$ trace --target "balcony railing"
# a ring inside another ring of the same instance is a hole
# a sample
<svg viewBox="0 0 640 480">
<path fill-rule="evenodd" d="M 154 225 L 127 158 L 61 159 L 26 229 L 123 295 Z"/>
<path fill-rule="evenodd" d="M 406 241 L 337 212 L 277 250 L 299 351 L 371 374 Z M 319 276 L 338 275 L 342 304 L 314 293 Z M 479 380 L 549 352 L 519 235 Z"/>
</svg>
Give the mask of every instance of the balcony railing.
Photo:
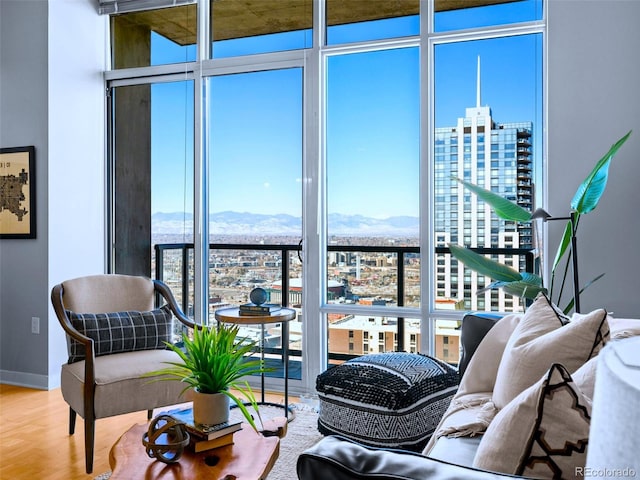
<svg viewBox="0 0 640 480">
<path fill-rule="evenodd" d="M 280 266 L 281 290 L 281 302 L 284 307 L 289 305 L 290 290 L 289 286 L 290 274 L 290 262 L 286 260 L 292 252 L 301 252 L 302 248 L 300 244 L 227 244 L 211 243 L 208 251 L 226 250 L 247 251 L 275 251 L 280 252 L 281 258 Z M 397 288 L 397 306 L 405 306 L 405 260 L 409 254 L 420 254 L 420 248 L 411 246 L 330 245 L 326 248 L 330 252 L 364 252 L 393 254 L 397 256 L 397 264 L 392 268 L 396 268 Z M 189 289 L 190 254 L 194 248 L 194 243 L 155 244 L 155 275 L 157 279 L 164 280 L 165 262 L 165 253 L 172 251 L 179 251 L 181 256 L 181 299 L 183 311 L 189 312 L 190 287 Z M 533 250 L 524 248 L 474 248 L 474 252 L 485 255 L 515 255 L 524 258 L 524 266 L 527 271 L 533 271 L 534 265 L 534 255 Z M 404 351 L 405 318 L 397 318 L 397 351 Z M 439 255 L 451 253 L 448 247 L 435 247 L 435 254 Z"/>
</svg>

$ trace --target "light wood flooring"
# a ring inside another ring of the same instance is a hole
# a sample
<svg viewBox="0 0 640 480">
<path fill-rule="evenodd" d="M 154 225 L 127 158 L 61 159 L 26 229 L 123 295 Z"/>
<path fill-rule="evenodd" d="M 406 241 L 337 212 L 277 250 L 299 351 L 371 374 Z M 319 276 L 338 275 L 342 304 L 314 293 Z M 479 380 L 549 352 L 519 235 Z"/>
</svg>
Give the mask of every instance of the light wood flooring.
<svg viewBox="0 0 640 480">
<path fill-rule="evenodd" d="M 146 422 L 146 412 L 140 412 L 96 420 L 96 430 L 94 468 L 92 474 L 86 474 L 84 452 L 84 425 L 81 417 L 77 416 L 76 429 L 74 436 L 68 436 L 68 406 L 63 400 L 60 389 L 45 391 L 0 384 L 0 480 L 59 480 L 92 479 L 98 475 L 110 470 L 108 458 L 111 447 L 126 430 L 134 424 Z M 267 394 L 266 400 L 282 404 L 284 395 L 274 394 Z"/>
</svg>

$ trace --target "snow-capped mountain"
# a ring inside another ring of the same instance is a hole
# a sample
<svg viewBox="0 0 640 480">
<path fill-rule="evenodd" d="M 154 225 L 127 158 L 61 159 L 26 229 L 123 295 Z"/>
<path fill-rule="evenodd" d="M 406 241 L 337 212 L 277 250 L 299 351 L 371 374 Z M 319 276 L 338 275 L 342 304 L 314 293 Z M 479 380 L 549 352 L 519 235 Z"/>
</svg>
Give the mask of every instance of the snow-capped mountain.
<svg viewBox="0 0 640 480">
<path fill-rule="evenodd" d="M 301 231 L 302 218 L 285 214 L 269 215 L 244 212 L 236 212 L 227 211 L 210 214 L 210 234 L 258 234 L 299 235 Z M 329 233 L 333 235 L 347 235 L 358 234 L 374 236 L 394 235 L 392 236 L 404 235 L 417 236 L 419 227 L 418 217 L 400 216 L 391 217 L 384 219 L 379 219 L 357 215 L 330 214 L 328 220 Z M 168 213 L 159 212 L 152 215 L 153 232 L 161 234 L 179 234 L 186 230 L 192 230 L 193 215 L 189 213 L 178 212 Z"/>
</svg>

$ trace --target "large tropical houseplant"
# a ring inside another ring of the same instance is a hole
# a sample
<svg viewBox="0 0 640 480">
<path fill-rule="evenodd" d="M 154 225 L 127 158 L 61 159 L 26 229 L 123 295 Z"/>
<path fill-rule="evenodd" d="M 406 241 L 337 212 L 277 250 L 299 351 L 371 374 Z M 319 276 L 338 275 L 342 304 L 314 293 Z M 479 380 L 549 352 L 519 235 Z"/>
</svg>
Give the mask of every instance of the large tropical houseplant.
<svg viewBox="0 0 640 480">
<path fill-rule="evenodd" d="M 194 329 L 192 339 L 183 331 L 181 345 L 166 342 L 167 347 L 180 356 L 180 361 L 166 363 L 170 366 L 152 373 L 148 376 L 161 375 L 161 380 L 180 381 L 186 385 L 182 393 L 192 390 L 194 420 L 197 424 L 210 425 L 226 422 L 229 418 L 230 400 L 234 402 L 241 411 L 247 422 L 257 431 L 257 427 L 251 414 L 244 402 L 235 392 L 241 392 L 260 417 L 255 397 L 248 383 L 244 377 L 269 371 L 264 365 L 261 359 L 252 357 L 257 342 L 239 336 L 239 325 L 220 324 L 216 327 L 198 327 Z"/>
<path fill-rule="evenodd" d="M 514 269 L 459 245 L 449 244 L 451 254 L 470 269 L 494 280 L 482 290 L 502 288 L 506 293 L 519 297 L 524 300 L 532 300 L 541 292 L 545 292 L 553 299 L 560 300 L 569 269 L 573 270 L 573 297 L 563 310 L 567 313 L 574 309 L 579 312 L 579 297 L 582 291 L 605 274 L 601 274 L 581 287 L 578 281 L 578 266 L 576 244 L 578 226 L 581 216 L 595 210 L 607 184 L 609 167 L 614 156 L 631 134 L 630 130 L 626 135 L 619 139 L 597 163 L 575 192 L 570 204 L 570 216 L 561 218 L 567 222 L 551 268 L 551 280 L 549 290 L 544 285 L 542 276 L 535 272 L 519 272 Z M 516 203 L 490 191 L 466 181 L 456 178 L 456 180 L 478 196 L 482 200 L 491 206 L 499 218 L 515 222 L 530 222 L 539 218 L 545 219 L 548 214 L 541 210 L 531 213 Z M 562 272 L 559 291 L 554 291 L 557 270 Z"/>
</svg>

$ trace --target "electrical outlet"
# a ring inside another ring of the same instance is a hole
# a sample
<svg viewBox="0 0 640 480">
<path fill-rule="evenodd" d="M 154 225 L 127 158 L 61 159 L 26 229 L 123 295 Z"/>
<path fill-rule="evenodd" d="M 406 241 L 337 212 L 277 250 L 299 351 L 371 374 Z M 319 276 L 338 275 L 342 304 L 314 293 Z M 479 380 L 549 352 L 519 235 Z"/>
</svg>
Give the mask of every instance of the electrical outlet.
<svg viewBox="0 0 640 480">
<path fill-rule="evenodd" d="M 39 334 L 40 332 L 40 318 L 38 317 L 32 317 L 31 320 L 31 330 L 33 334 Z"/>
</svg>

